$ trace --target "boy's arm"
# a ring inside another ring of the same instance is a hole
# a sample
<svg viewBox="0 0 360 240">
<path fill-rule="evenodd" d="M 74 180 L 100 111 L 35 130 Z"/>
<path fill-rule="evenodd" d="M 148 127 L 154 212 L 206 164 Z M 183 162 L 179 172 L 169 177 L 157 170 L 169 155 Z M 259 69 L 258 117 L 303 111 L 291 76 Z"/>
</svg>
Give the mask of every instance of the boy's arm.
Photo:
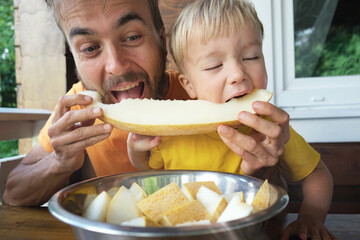
<svg viewBox="0 0 360 240">
<path fill-rule="evenodd" d="M 313 216 L 320 220 L 324 222 L 331 203 L 333 191 L 333 182 L 332 177 L 329 171 L 321 160 L 318 165 L 314 171 L 306 178 L 304 180 L 302 184 L 302 189 L 304 198 L 301 207 L 299 211 L 299 217 L 306 216 Z"/>
<path fill-rule="evenodd" d="M 310 175 L 303 180 L 302 185 L 302 189 L 304 198 L 301 207 L 299 211 L 297 220 L 289 225 L 284 231 L 281 239 L 289 239 L 290 236 L 297 235 L 302 239 L 306 240 L 309 236 L 312 239 L 336 239 L 326 228 L 324 225 L 325 220 L 331 203 L 333 191 L 333 185 L 332 176 L 322 161 L 320 161 L 318 165 Z"/>
<path fill-rule="evenodd" d="M 145 136 L 133 133 L 129 133 L 127 144 L 128 153 L 130 161 L 134 167 L 138 169 L 139 170 L 149 170 L 151 169 L 149 165 L 150 149 L 155 147 L 159 145 L 161 138 L 159 137 Z"/>
</svg>

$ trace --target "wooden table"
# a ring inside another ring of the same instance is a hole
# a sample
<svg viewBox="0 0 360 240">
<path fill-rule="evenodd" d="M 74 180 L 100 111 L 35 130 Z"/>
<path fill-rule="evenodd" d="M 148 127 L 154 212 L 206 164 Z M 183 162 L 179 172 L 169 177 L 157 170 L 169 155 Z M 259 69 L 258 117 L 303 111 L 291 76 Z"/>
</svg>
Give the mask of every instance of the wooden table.
<svg viewBox="0 0 360 240">
<path fill-rule="evenodd" d="M 1 205 L 0 208 L 0 239 L 3 240 L 69 240 L 77 240 L 73 234 L 71 226 L 64 223 L 58 220 L 50 214 L 47 207 L 40 207 L 36 208 L 28 207 L 13 207 Z"/>
<path fill-rule="evenodd" d="M 0 205 L 0 240 L 51 240 L 75 240 L 71 226 L 68 225 L 58 220 L 51 215 L 46 207 L 36 208 L 16 207 L 4 206 Z M 360 214 L 329 214 L 325 224 L 331 232 L 341 240 L 360 240 Z M 275 233 L 284 226 L 296 219 L 296 214 L 287 214 L 286 219 L 284 220 L 270 220 L 268 226 Z"/>
</svg>

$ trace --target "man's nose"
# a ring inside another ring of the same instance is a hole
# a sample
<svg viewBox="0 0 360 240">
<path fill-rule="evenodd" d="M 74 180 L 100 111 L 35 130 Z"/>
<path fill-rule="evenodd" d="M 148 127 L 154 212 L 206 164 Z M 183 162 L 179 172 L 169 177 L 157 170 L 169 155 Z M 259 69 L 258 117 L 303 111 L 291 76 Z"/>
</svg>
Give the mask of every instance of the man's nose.
<svg viewBox="0 0 360 240">
<path fill-rule="evenodd" d="M 105 65 L 105 69 L 108 74 L 113 75 L 121 75 L 129 70 L 130 66 L 130 62 L 128 58 L 128 55 L 125 50 L 121 50 L 121 49 L 114 46 L 115 47 L 110 47 L 107 49 L 105 61 L 106 61 Z"/>
</svg>

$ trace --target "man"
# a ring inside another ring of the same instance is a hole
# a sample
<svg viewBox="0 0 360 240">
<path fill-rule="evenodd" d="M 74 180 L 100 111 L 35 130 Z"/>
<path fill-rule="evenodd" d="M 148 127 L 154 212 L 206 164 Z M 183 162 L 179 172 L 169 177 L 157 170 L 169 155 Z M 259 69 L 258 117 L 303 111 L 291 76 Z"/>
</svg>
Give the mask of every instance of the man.
<svg viewBox="0 0 360 240">
<path fill-rule="evenodd" d="M 83 166 L 86 151 L 98 176 L 123 172 L 136 171 L 129 162 L 126 149 L 127 133 L 95 119 L 103 114 L 100 108 L 82 109 L 78 105 L 88 105 L 92 100 L 82 95 L 75 95 L 76 92 L 87 89 L 100 91 L 105 103 L 115 103 L 127 98 L 183 99 L 188 97 L 177 81 L 177 73 L 165 71 L 166 53 L 165 32 L 157 4 L 157 0 L 48 0 L 59 26 L 66 38 L 74 57 L 80 82 L 71 89 L 68 95 L 61 97 L 52 116 L 40 134 L 39 141 L 19 165 L 9 176 L 3 200 L 10 205 L 42 205 L 56 192 L 68 184 L 70 176 Z M 260 115 L 268 116 L 273 122 L 267 121 L 257 116 L 244 113 L 239 114 L 239 121 L 257 130 L 251 136 L 244 135 L 229 127 L 220 126 L 218 130 L 224 142 L 237 154 L 243 158 L 242 170 L 245 174 L 266 177 L 263 172 L 264 167 L 275 166 L 285 149 L 285 145 L 289 138 L 289 115 L 269 103 L 257 102 L 253 109 Z"/>
</svg>

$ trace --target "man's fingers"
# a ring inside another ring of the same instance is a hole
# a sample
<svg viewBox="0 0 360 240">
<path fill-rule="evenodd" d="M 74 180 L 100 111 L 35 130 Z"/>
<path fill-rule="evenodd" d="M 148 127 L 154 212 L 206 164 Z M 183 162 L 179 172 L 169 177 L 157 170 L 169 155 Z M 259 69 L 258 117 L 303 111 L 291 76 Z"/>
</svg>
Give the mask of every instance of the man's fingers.
<svg viewBox="0 0 360 240">
<path fill-rule="evenodd" d="M 241 143 L 245 141 L 244 139 L 241 139 L 245 136 L 244 135 L 239 133 L 239 132 L 234 129 L 227 126 L 222 125 L 218 127 L 218 132 L 224 143 L 233 151 L 237 154 L 241 156 L 242 156 L 245 150 L 244 149 L 241 144 Z"/>
<path fill-rule="evenodd" d="M 260 143 L 265 140 L 265 136 L 261 136 L 261 133 L 253 133 L 257 136 L 250 136 L 240 133 L 236 130 L 232 128 L 225 126 L 219 126 L 218 131 L 222 139 L 229 148 L 237 154 L 244 158 L 247 157 L 244 155 L 248 152 L 261 161 L 265 161 L 266 166 L 271 166 L 275 162 L 276 164 L 277 160 L 267 152 L 267 150 Z M 263 140 L 258 143 L 258 139 Z"/>
<path fill-rule="evenodd" d="M 272 104 L 267 102 L 265 102 L 255 101 L 252 106 L 255 112 L 260 115 L 267 116 L 271 119 L 276 123 L 283 124 L 288 124 L 289 122 L 290 117 L 288 113 L 281 109 L 276 107 Z"/>
<path fill-rule="evenodd" d="M 255 169 L 259 168 L 259 165 L 262 164 L 252 153 L 247 150 L 247 148 L 253 148 L 250 143 L 247 147 L 240 144 L 251 138 L 249 137 L 239 133 L 234 129 L 230 128 L 226 126 L 219 126 L 218 131 L 223 141 L 235 154 L 239 155 L 242 159 L 241 166 L 241 170 L 242 170 L 244 174 L 250 175 L 254 173 Z"/>
<path fill-rule="evenodd" d="M 91 103 L 92 102 L 92 98 L 89 96 L 78 94 L 74 94 L 76 95 L 66 95 L 61 97 L 58 102 L 56 111 L 55 112 L 53 119 L 53 123 L 58 121 L 66 112 L 70 111 L 71 107 L 77 105 L 87 105 Z"/>
<path fill-rule="evenodd" d="M 48 135 L 51 137 L 56 135 L 59 134 L 76 129 L 81 126 L 86 125 L 85 123 L 89 123 L 102 115 L 102 109 L 100 108 L 86 108 L 88 109 L 84 109 L 66 112 L 62 118 L 61 118 L 52 125 L 48 130 Z"/>
<path fill-rule="evenodd" d="M 52 145 L 54 149 L 60 148 L 63 145 L 68 145 L 81 141 L 88 141 L 92 142 L 93 140 L 89 140 L 89 139 L 97 138 L 99 135 L 101 139 L 103 136 L 107 136 L 111 133 L 112 127 L 112 126 L 108 124 L 99 124 L 94 126 L 84 127 L 78 128 L 65 134 L 59 135 L 55 138 L 51 138 L 51 145 Z M 52 133 L 49 128 L 49 136 L 52 137 L 51 135 Z M 96 144 L 96 139 L 93 141 L 95 141 Z M 89 146 L 91 145 L 86 145 Z"/>
<path fill-rule="evenodd" d="M 67 144 L 60 144 L 62 145 L 58 147 L 60 148 L 54 148 L 57 154 L 60 154 L 60 158 L 69 158 L 74 156 L 78 154 L 80 152 L 78 151 L 83 151 L 88 147 L 93 145 L 107 138 L 110 134 L 109 132 L 98 135 L 96 135 L 91 137 Z M 52 144 L 53 146 L 53 141 Z"/>
<path fill-rule="evenodd" d="M 89 108 L 78 110 L 65 112 L 64 116 L 56 123 L 60 126 L 71 126 L 79 122 L 85 122 L 91 120 L 93 120 L 101 116 L 103 113 L 102 109 L 98 107 L 94 107 L 96 108 Z M 64 128 L 66 129 L 68 127 L 64 127 L 63 130 Z"/>
<path fill-rule="evenodd" d="M 246 112 L 240 112 L 238 116 L 238 120 L 243 124 L 248 126 L 268 137 L 272 139 L 278 139 L 282 132 L 282 129 L 280 125 L 262 118 L 260 116 Z"/>
</svg>

